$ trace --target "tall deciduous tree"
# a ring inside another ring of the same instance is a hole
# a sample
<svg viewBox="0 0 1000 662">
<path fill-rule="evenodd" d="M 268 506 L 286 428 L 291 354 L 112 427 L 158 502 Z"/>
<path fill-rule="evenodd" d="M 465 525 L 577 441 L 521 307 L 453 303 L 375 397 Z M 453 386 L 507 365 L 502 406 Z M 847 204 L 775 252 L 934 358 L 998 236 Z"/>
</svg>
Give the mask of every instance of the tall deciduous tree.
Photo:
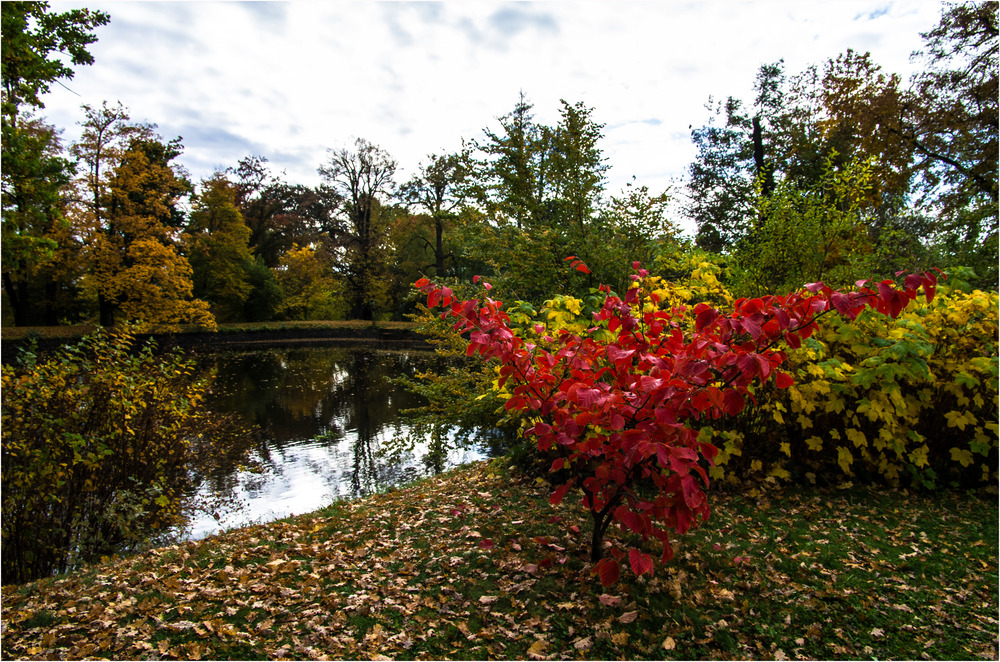
<svg viewBox="0 0 1000 662">
<path fill-rule="evenodd" d="M 469 175 L 469 155 L 467 149 L 460 153 L 437 155 L 428 155 L 428 164 L 421 164 L 420 172 L 400 187 L 400 196 L 405 203 L 416 207 L 428 215 L 433 229 L 433 243 L 418 233 L 413 234 L 412 240 L 423 240 L 433 252 L 433 263 L 425 268 L 432 267 L 438 277 L 445 275 L 445 261 L 454 256 L 445 249 L 445 231 L 456 222 L 460 208 L 467 198 L 466 185 Z"/>
<path fill-rule="evenodd" d="M 117 312 L 126 319 L 169 329 L 185 323 L 214 328 L 215 322 L 206 302 L 192 299 L 192 267 L 177 249 L 175 233 L 180 221 L 177 206 L 180 199 L 189 193 L 191 186 L 171 162 L 181 153 L 180 138 L 167 143 L 153 139 L 136 139 L 131 144 L 109 180 L 108 199 L 102 223 L 93 236 L 93 282 L 101 302 L 101 325 L 113 326 Z"/>
<path fill-rule="evenodd" d="M 295 244 L 307 245 L 316 241 L 330 225 L 333 217 L 340 204 L 339 196 L 328 186 L 308 187 L 301 185 L 290 185 L 271 173 L 264 157 L 250 156 L 240 160 L 237 167 L 226 170 L 235 177 L 236 204 L 251 232 L 249 243 L 252 253 L 272 269 L 277 266 L 283 254 Z"/>
<path fill-rule="evenodd" d="M 760 66 L 754 88 L 756 96 L 749 108 L 739 99 L 728 97 L 725 102 L 715 103 L 710 99 L 709 107 L 723 123 L 706 125 L 692 131 L 692 139 L 697 150 L 696 158 L 689 167 L 687 215 L 694 220 L 698 228 L 697 241 L 705 249 L 720 252 L 752 233 L 756 218 L 755 197 L 755 182 L 762 181 L 761 192 L 766 197 L 774 187 L 775 172 L 779 169 L 783 151 L 779 145 L 781 115 L 785 106 L 786 81 L 782 62 Z"/>
<path fill-rule="evenodd" d="M 938 237 L 944 250 L 956 261 L 978 269 L 983 287 L 997 287 L 998 215 L 998 54 L 998 3 L 994 0 L 946 5 L 939 23 L 933 30 L 923 34 L 925 50 L 914 54 L 926 67 L 915 79 L 910 93 L 906 97 L 901 136 L 915 151 L 923 189 L 940 210 Z"/>
<path fill-rule="evenodd" d="M 0 51 L 0 69 L 2 73 L 2 101 L 0 107 L 2 126 L 2 199 L 3 289 L 18 325 L 28 324 L 32 313 L 32 301 L 43 299 L 30 289 L 44 286 L 47 303 L 46 321 L 53 321 L 52 297 L 59 284 L 52 280 L 54 273 L 50 267 L 60 240 L 66 238 L 62 209 L 61 191 L 73 174 L 72 164 L 62 157 L 56 131 L 33 115 L 33 111 L 44 108 L 41 97 L 53 83 L 73 78 L 73 66 L 92 64 L 93 58 L 87 49 L 96 39 L 93 29 L 108 22 L 107 14 L 81 9 L 52 14 L 46 2 L 6 2 L 0 5 L 3 47 Z"/>
<path fill-rule="evenodd" d="M 338 285 L 334 278 L 330 257 L 324 249 L 313 246 L 293 247 L 283 255 L 277 271 L 277 279 L 284 295 L 277 312 L 282 317 L 293 320 L 337 319 L 343 316 L 343 304 Z"/>
<path fill-rule="evenodd" d="M 609 167 L 598 144 L 603 135 L 603 124 L 596 123 L 592 118 L 593 110 L 580 102 L 573 104 L 561 99 L 560 121 L 554 131 L 551 145 L 552 155 L 549 160 L 552 174 L 548 177 L 551 195 L 557 206 L 561 222 L 571 224 L 585 239 L 586 227 L 592 220 L 596 210 L 600 204 L 606 181 L 606 172 Z"/>
<path fill-rule="evenodd" d="M 563 258 L 572 254 L 585 257 L 595 265 L 602 262 L 593 251 L 603 249 L 602 240 L 594 233 L 599 227 L 599 212 L 607 168 L 599 144 L 604 127 L 593 119 L 593 110 L 580 103 L 561 102 L 560 122 L 554 127 L 537 124 L 533 119 L 532 106 L 522 94 L 513 111 L 499 119 L 501 131 L 484 130 L 485 139 L 474 144 L 479 153 L 469 191 L 471 198 L 485 214 L 486 225 L 469 229 L 469 255 L 489 266 L 494 275 L 494 284 L 514 298 L 540 302 L 555 291 L 564 291 L 571 281 Z"/>
<path fill-rule="evenodd" d="M 249 279 L 250 264 L 253 260 L 248 245 L 250 232 L 235 204 L 236 188 L 222 173 L 217 173 L 202 183 L 201 191 L 195 198 L 184 236 L 185 251 L 193 271 L 193 294 L 212 303 L 216 316 L 226 321 L 243 317 L 244 304 L 252 289 Z"/>
<path fill-rule="evenodd" d="M 99 108 L 84 104 L 82 108 L 86 118 L 81 124 L 83 129 L 80 139 L 71 148 L 71 152 L 83 167 L 79 183 L 80 192 L 78 201 L 86 211 L 86 224 L 92 228 L 101 228 L 106 222 L 107 207 L 111 204 L 110 183 L 116 168 L 120 165 L 133 142 L 140 139 L 151 140 L 155 138 L 155 125 L 132 121 L 128 109 L 119 102 L 111 106 L 105 100 Z"/>
<path fill-rule="evenodd" d="M 380 197 L 386 200 L 394 193 L 394 177 L 397 167 L 396 161 L 383 149 L 366 140 L 358 138 L 353 149 L 329 150 L 329 161 L 318 169 L 320 174 L 344 200 L 342 212 L 330 229 L 331 238 L 341 248 L 342 256 L 339 269 L 348 286 L 352 315 L 358 319 L 373 320 L 383 298 L 389 247 L 387 241 L 390 224 L 389 211 Z"/>
<path fill-rule="evenodd" d="M 63 79 L 72 79 L 74 72 L 65 61 L 76 66 L 93 64 L 93 58 L 87 49 L 98 38 L 92 33 L 96 27 L 106 24 L 109 19 L 107 14 L 86 9 L 78 9 L 60 13 L 50 13 L 48 2 L 5 2 L 1 6 L 3 50 L 0 60 L 2 64 L 3 98 L 3 116 L 14 118 L 20 106 L 45 107 L 39 96 L 49 91 L 51 84 Z"/>
<path fill-rule="evenodd" d="M 479 204 L 496 223 L 515 225 L 519 229 L 530 228 L 540 213 L 545 182 L 545 162 L 547 155 L 543 148 L 549 131 L 533 122 L 532 106 L 522 93 L 512 112 L 499 118 L 501 134 L 484 128 L 485 140 L 481 143 L 475 140 L 474 145 L 483 156 L 477 163 L 476 184 L 473 190 Z"/>
</svg>

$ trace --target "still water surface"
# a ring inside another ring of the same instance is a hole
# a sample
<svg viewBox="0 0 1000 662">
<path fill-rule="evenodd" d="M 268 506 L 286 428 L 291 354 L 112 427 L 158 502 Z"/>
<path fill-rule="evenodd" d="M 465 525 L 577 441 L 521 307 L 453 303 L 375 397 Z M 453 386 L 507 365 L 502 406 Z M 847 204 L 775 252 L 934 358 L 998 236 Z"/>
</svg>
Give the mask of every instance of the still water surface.
<svg viewBox="0 0 1000 662">
<path fill-rule="evenodd" d="M 216 369 L 214 408 L 239 414 L 249 423 L 258 425 L 264 434 L 257 454 L 264 470 L 256 474 L 234 468 L 202 485 L 201 494 L 223 493 L 243 505 L 239 510 L 215 510 L 214 514 L 198 513 L 188 537 L 199 538 L 227 529 L 316 510 L 339 498 L 353 498 L 433 473 L 428 464 L 428 442 L 419 439 L 411 452 L 404 453 L 399 461 L 391 462 L 382 456 L 392 439 L 408 436 L 412 431 L 401 411 L 424 404 L 421 398 L 390 382 L 392 378 L 440 365 L 440 358 L 428 351 L 332 347 L 305 347 L 217 353 L 202 357 L 203 366 Z M 479 449 L 449 451 L 445 469 L 487 456 Z"/>
</svg>

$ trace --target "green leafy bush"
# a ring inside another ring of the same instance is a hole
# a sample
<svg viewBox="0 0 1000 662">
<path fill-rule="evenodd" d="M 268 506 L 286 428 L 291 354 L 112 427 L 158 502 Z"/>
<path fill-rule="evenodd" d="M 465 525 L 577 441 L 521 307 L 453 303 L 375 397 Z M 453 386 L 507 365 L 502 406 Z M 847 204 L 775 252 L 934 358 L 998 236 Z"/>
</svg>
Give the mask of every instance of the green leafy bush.
<svg viewBox="0 0 1000 662">
<path fill-rule="evenodd" d="M 193 378 L 194 363 L 178 353 L 156 356 L 152 342 L 138 349 L 131 329 L 100 331 L 42 361 L 26 352 L 18 365 L 2 367 L 2 570 L 4 583 L 20 583 L 141 546 L 153 535 L 185 522 L 186 514 L 182 506 L 198 478 L 222 462 L 242 461 L 248 453 L 252 438 L 229 419 L 209 413 L 203 403 L 209 382 Z"/>
</svg>

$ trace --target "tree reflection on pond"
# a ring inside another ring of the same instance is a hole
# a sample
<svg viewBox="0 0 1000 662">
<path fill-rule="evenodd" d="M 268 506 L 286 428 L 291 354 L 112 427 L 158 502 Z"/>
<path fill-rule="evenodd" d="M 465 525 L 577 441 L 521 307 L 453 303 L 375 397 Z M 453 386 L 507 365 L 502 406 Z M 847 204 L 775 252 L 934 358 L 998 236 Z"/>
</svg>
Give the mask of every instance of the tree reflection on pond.
<svg viewBox="0 0 1000 662">
<path fill-rule="evenodd" d="M 232 467 L 209 478 L 201 488 L 202 495 L 222 494 L 243 504 L 239 512 L 216 512 L 218 521 L 209 514 L 199 515 L 192 524 L 191 537 L 199 538 L 225 528 L 266 521 L 322 508 L 337 498 L 354 498 L 426 475 L 429 471 L 424 459 L 429 449 L 426 441 L 392 462 L 383 457 L 388 441 L 408 435 L 411 431 L 400 411 L 423 405 L 422 399 L 390 380 L 438 365 L 440 359 L 432 352 L 333 347 L 304 347 L 218 353 L 201 357 L 205 369 L 216 369 L 211 406 L 217 410 L 241 415 L 247 423 L 259 426 L 263 434 L 257 451 L 263 471 L 255 474 Z M 479 449 L 449 451 L 444 469 L 486 456 Z"/>
</svg>

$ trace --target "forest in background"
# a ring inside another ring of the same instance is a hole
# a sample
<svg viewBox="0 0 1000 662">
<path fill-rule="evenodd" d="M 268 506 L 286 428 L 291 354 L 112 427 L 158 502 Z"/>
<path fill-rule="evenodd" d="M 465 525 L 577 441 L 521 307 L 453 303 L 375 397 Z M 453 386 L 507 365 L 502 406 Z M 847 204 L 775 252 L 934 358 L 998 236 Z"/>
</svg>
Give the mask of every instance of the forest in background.
<svg viewBox="0 0 1000 662">
<path fill-rule="evenodd" d="M 847 51 L 800 72 L 787 72 L 780 61 L 760 66 L 753 99 L 709 100 L 709 121 L 691 132 L 698 153 L 682 186 L 655 192 L 637 182 L 618 192 L 607 192 L 601 125 L 583 102 L 562 102 L 555 127 L 535 122 L 531 102 L 522 95 L 494 129 L 464 141 L 459 153 L 429 155 L 411 179 L 399 182 L 397 161 L 374 142 L 362 138 L 316 165 L 324 183 L 312 188 L 287 181 L 269 168 L 266 155 L 252 155 L 196 184 L 178 162 L 183 143 L 160 135 L 155 124 L 135 121 L 120 101 L 85 107 L 81 140 L 63 145 L 59 128 L 45 122 L 43 96 L 52 84 L 72 78 L 74 66 L 98 65 L 87 50 L 109 15 L 84 9 L 52 14 L 46 3 L 3 3 L 2 207 L 3 323 L 19 325 L 134 322 L 165 330 L 187 325 L 211 329 L 219 322 L 328 319 L 400 320 L 415 309 L 411 284 L 423 275 L 441 281 L 467 282 L 475 275 L 488 275 L 503 300 L 539 305 L 557 293 L 585 297 L 600 283 L 626 289 L 633 259 L 666 279 L 675 276 L 680 264 L 713 263 L 733 294 L 787 291 L 818 279 L 837 285 L 936 265 L 971 287 L 997 289 L 997 2 L 944 5 L 939 25 L 923 36 L 922 70 L 909 81 L 883 69 L 866 53 Z M 565 256 L 583 259 L 593 272 L 587 279 L 574 278 Z M 680 221 L 694 221 L 694 237 L 679 232 Z"/>
</svg>

